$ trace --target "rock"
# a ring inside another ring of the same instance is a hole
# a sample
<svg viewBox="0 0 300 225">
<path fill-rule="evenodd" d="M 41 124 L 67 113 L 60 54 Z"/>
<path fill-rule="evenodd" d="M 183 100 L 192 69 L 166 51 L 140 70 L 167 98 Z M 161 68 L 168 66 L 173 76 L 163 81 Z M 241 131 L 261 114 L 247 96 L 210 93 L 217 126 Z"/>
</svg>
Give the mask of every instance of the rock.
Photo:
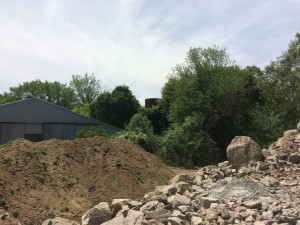
<svg viewBox="0 0 300 225">
<path fill-rule="evenodd" d="M 214 224 L 212 225 L 242 224 L 270 225 L 285 224 L 300 225 L 300 163 L 297 158 L 300 153 L 300 133 L 295 134 L 295 130 L 284 132 L 284 136 L 276 142 L 269 146 L 268 150 L 264 149 L 264 155 L 260 152 L 260 148 L 248 137 L 236 137 L 228 147 L 228 161 L 214 165 L 204 167 L 199 169 L 194 178 L 182 175 L 174 177 L 171 185 L 158 186 L 153 192 L 147 193 L 140 202 L 126 199 L 113 200 L 111 209 L 114 218 L 104 223 L 106 225 L 127 225 L 131 224 L 154 225 L 179 225 L 184 224 L 195 225 Z M 265 161 L 260 161 L 264 157 Z M 242 156 L 241 164 L 239 161 Z M 104 208 L 108 209 L 107 204 Z"/>
<path fill-rule="evenodd" d="M 185 221 L 177 217 L 171 217 L 169 218 L 168 219 L 169 224 L 168 222 L 168 224 L 173 225 L 185 225 Z"/>
<path fill-rule="evenodd" d="M 288 159 L 288 161 L 293 163 L 298 164 L 300 163 L 300 154 L 296 153 L 292 153 L 292 155 L 291 153 Z"/>
<path fill-rule="evenodd" d="M 263 150 L 262 148 L 262 154 L 264 158 L 266 158 L 271 155 L 270 151 L 268 151 L 268 150 L 264 148 Z"/>
<path fill-rule="evenodd" d="M 142 225 L 164 225 L 164 224 L 155 220 L 143 220 L 142 223 Z"/>
<path fill-rule="evenodd" d="M 190 184 L 182 181 L 178 182 L 175 186 L 177 187 L 177 193 L 182 194 L 180 195 L 184 194 L 184 193 L 190 186 Z"/>
<path fill-rule="evenodd" d="M 171 184 L 176 184 L 182 181 L 183 182 L 189 183 L 192 184 L 195 177 L 196 176 L 192 176 L 187 174 L 181 174 L 177 175 L 173 178 L 171 180 Z"/>
<path fill-rule="evenodd" d="M 111 205 L 111 209 L 113 216 L 114 217 L 124 206 L 128 206 L 129 209 L 138 205 L 142 203 L 139 203 L 135 201 L 128 199 L 113 199 Z"/>
<path fill-rule="evenodd" d="M 140 225 L 144 219 L 144 213 L 142 212 L 133 210 L 129 210 L 127 215 L 124 221 L 124 225 Z"/>
<path fill-rule="evenodd" d="M 114 218 L 113 219 L 103 223 L 100 225 L 125 225 L 125 217 L 123 216 L 118 216 Z"/>
<path fill-rule="evenodd" d="M 264 158 L 263 157 L 260 146 L 254 141 L 249 137 L 245 136 L 237 136 L 231 141 L 230 145 L 227 148 L 227 156 L 229 163 L 234 165 L 238 168 L 240 168 L 248 165 L 250 161 L 260 161 Z"/>
<path fill-rule="evenodd" d="M 174 208 L 178 208 L 178 207 L 183 205 L 187 206 L 191 204 L 191 199 L 188 198 L 188 197 L 181 195 L 177 193 L 173 196 L 171 196 L 168 198 L 168 202 L 173 205 L 171 206 Z"/>
<path fill-rule="evenodd" d="M 100 203 L 84 213 L 84 214 L 82 217 L 82 225 L 98 225 L 103 223 L 111 219 L 112 215 L 112 213 L 110 210 L 109 204 L 106 202 L 102 202 Z"/>
<path fill-rule="evenodd" d="M 247 201 L 243 203 L 244 206 L 249 209 L 260 209 L 261 207 L 261 201 L 259 200 L 249 200 L 251 201 Z"/>
<path fill-rule="evenodd" d="M 177 190 L 176 186 L 174 185 L 163 185 L 165 186 L 160 186 L 156 187 L 156 189 L 154 193 L 157 195 L 163 195 L 170 196 L 175 194 Z"/>
<path fill-rule="evenodd" d="M 207 209 L 209 209 L 212 203 L 218 203 L 219 200 L 217 198 L 205 197 L 203 198 L 202 199 L 203 203 L 203 207 Z"/>
<path fill-rule="evenodd" d="M 156 208 L 158 208 L 156 207 L 160 204 L 159 203 L 158 201 L 151 201 L 149 202 L 148 202 L 140 208 L 140 211 L 150 211 Z"/>
<path fill-rule="evenodd" d="M 145 219 L 150 220 L 155 220 L 159 222 L 163 222 L 161 223 L 167 222 L 169 217 L 171 217 L 172 213 L 170 210 L 162 209 L 157 209 L 146 213 L 146 215 Z"/>
<path fill-rule="evenodd" d="M 202 225 L 203 223 L 203 222 L 202 218 L 197 216 L 193 216 L 191 219 L 191 225 Z"/>
<path fill-rule="evenodd" d="M 49 219 L 45 220 L 42 224 L 43 225 L 79 225 L 79 223 L 72 221 L 70 221 L 70 220 L 58 217 L 55 218 L 51 219 Z"/>
<path fill-rule="evenodd" d="M 300 133 L 300 122 L 298 122 L 297 127 L 297 132 Z"/>
<path fill-rule="evenodd" d="M 296 129 L 292 129 L 292 130 L 285 131 L 283 136 L 285 137 L 283 138 L 288 138 L 292 136 L 295 136 L 297 134 L 297 130 Z"/>
</svg>

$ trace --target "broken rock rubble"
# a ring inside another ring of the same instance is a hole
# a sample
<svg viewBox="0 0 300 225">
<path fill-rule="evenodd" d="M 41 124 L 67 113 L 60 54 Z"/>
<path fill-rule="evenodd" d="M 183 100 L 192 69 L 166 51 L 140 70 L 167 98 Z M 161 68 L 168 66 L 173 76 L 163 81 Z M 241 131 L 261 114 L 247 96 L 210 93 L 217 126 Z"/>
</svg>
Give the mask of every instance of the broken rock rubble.
<svg viewBox="0 0 300 225">
<path fill-rule="evenodd" d="M 185 175 L 178 176 L 172 179 L 171 185 L 159 186 L 152 192 L 146 194 L 141 200 L 135 201 L 128 199 L 114 199 L 111 204 L 107 203 L 99 203 L 103 206 L 97 208 L 101 211 L 98 215 L 108 215 L 100 224 L 111 225 L 163 225 L 181 225 L 216 224 L 220 225 L 231 224 L 239 224 L 270 225 L 283 224 L 300 225 L 300 159 L 300 125 L 294 130 L 285 132 L 283 137 L 266 149 L 261 150 L 261 156 L 255 149 L 255 155 L 258 156 L 256 161 L 252 158 L 237 167 L 238 162 L 226 161 L 214 166 L 207 166 L 200 169 L 193 177 Z M 93 224 L 84 217 L 82 224 L 87 225 Z"/>
</svg>

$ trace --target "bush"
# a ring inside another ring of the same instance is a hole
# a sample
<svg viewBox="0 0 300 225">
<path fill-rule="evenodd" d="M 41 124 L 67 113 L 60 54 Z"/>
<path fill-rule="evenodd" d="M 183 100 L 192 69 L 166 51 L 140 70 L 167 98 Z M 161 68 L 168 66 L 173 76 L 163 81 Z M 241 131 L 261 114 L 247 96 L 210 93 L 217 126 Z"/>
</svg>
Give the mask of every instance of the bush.
<svg viewBox="0 0 300 225">
<path fill-rule="evenodd" d="M 107 133 L 101 128 L 98 127 L 94 127 L 90 130 L 86 131 L 81 130 L 77 132 L 76 137 L 79 138 L 88 138 L 96 136 L 107 136 Z"/>
<path fill-rule="evenodd" d="M 162 144 L 163 148 L 159 153 L 159 156 L 168 164 L 175 166 L 181 166 L 189 168 L 197 166 L 201 166 L 213 163 L 219 160 L 219 150 L 215 146 L 212 140 L 208 137 L 202 132 L 197 130 L 197 122 L 195 117 L 188 117 L 183 124 L 174 123 L 165 133 Z"/>
<path fill-rule="evenodd" d="M 128 139 L 143 148 L 147 151 L 151 153 L 155 153 L 160 147 L 161 143 L 160 137 L 156 136 L 153 134 L 146 134 L 143 132 L 139 131 L 135 130 L 137 131 L 124 131 L 117 133 L 114 137 L 118 139 Z"/>
</svg>

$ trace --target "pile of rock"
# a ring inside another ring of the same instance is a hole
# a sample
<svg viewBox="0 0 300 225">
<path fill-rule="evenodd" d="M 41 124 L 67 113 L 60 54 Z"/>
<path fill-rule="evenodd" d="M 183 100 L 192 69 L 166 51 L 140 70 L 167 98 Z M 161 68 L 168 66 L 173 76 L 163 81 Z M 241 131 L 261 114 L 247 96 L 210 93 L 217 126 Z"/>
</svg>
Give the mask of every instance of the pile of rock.
<svg viewBox="0 0 300 225">
<path fill-rule="evenodd" d="M 201 168 L 194 177 L 186 175 L 179 175 L 174 177 L 170 185 L 159 186 L 152 192 L 146 194 L 143 199 L 136 201 L 128 199 L 114 199 L 111 204 L 103 202 L 89 210 L 82 216 L 82 225 L 97 225 L 101 224 L 110 225 L 136 225 L 140 224 L 147 225 L 166 224 L 175 225 L 188 224 L 192 225 L 205 224 L 254 224 L 259 225 L 268 224 L 283 224 L 300 225 L 300 166 L 298 158 L 300 150 L 300 123 L 297 130 L 287 131 L 283 137 L 266 149 L 260 150 L 259 146 L 248 137 L 236 137 L 229 146 L 227 150 L 228 160 L 217 165 Z M 42 225 L 56 224 L 49 220 Z M 60 223 L 66 225 L 76 223 Z"/>
</svg>

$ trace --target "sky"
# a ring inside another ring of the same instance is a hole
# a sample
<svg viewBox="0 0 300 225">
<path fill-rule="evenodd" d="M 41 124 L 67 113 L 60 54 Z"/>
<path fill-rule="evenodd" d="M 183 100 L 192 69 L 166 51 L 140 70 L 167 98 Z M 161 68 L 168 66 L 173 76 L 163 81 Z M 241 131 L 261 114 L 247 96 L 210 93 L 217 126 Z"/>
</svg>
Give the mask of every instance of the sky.
<svg viewBox="0 0 300 225">
<path fill-rule="evenodd" d="M 8 91 L 10 87 L 15 87 L 24 82 L 38 79 L 42 81 L 57 81 L 68 84 L 71 80 L 73 74 L 93 74 L 101 81 L 103 90 L 112 91 L 116 85 L 128 85 L 130 89 L 143 105 L 145 98 L 160 97 L 162 88 L 167 81 L 167 77 L 175 66 L 184 62 L 188 50 L 192 47 L 210 47 L 214 45 L 224 47 L 237 64 L 243 67 L 254 65 L 263 68 L 287 49 L 289 42 L 294 39 L 296 33 L 300 31 L 300 0 L 294 0 L 152 0 L 8 0 L 0 0 L 0 93 Z"/>
</svg>

